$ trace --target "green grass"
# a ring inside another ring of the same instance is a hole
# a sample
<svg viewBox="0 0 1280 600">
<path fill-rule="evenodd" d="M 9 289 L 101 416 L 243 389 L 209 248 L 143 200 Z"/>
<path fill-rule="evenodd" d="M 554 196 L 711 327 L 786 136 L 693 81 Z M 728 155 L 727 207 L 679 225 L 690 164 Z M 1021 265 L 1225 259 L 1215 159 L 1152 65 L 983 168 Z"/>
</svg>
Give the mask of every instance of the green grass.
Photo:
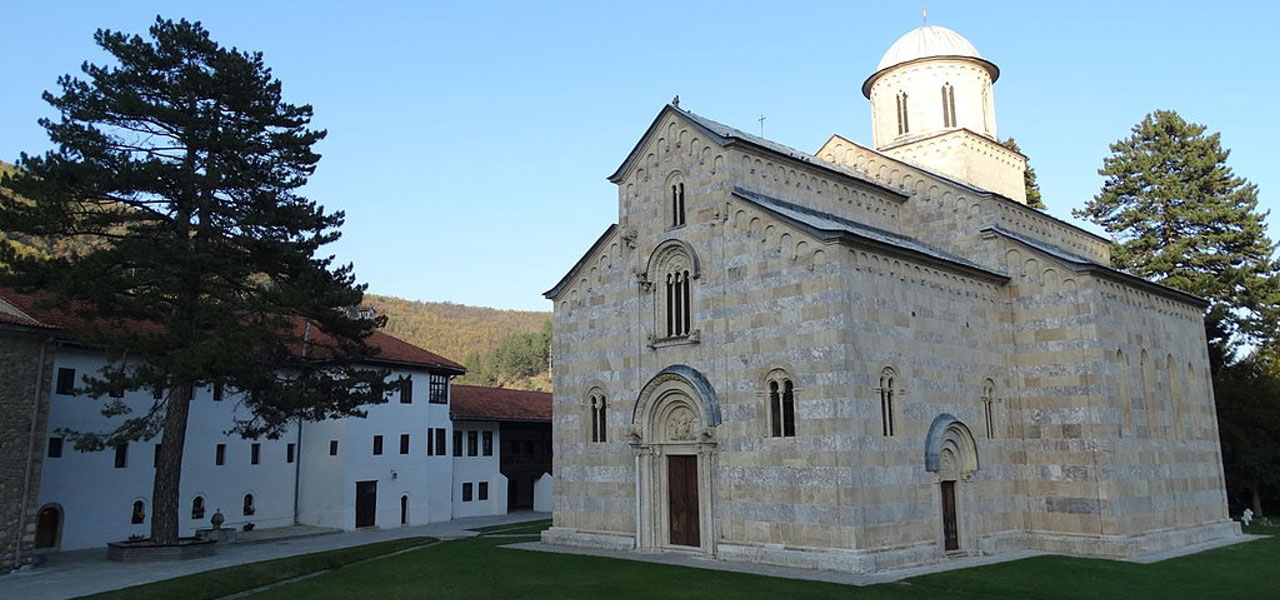
<svg viewBox="0 0 1280 600">
<path fill-rule="evenodd" d="M 82 597 L 78 600 L 210 600 L 292 578 L 346 565 L 436 541 L 428 537 L 413 537 L 352 547 L 218 569 L 162 581 Z"/>
<path fill-rule="evenodd" d="M 536 538 L 482 537 L 452 541 L 255 594 L 254 600 L 331 599 L 502 598 L 611 599 L 646 598 L 731 598 L 735 600 L 794 598 L 933 600 L 943 597 L 963 599 L 1135 599 L 1280 598 L 1274 567 L 1280 560 L 1280 537 L 1259 540 L 1148 565 L 1105 560 L 1045 556 L 988 566 L 923 576 L 895 583 L 858 587 L 594 557 L 503 549 L 497 546 Z M 1280 531 L 1254 527 L 1248 532 L 1270 534 Z"/>
<path fill-rule="evenodd" d="M 483 534 L 536 534 L 551 526 L 551 519 L 537 520 L 480 527 L 468 529 L 468 531 L 474 531 Z"/>
</svg>

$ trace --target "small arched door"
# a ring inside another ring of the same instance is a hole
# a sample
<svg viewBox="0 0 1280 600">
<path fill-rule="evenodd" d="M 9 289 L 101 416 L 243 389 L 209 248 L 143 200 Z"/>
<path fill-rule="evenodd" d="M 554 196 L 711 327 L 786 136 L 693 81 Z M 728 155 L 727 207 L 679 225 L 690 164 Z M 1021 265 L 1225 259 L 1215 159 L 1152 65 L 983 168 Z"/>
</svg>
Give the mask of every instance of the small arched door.
<svg viewBox="0 0 1280 600">
<path fill-rule="evenodd" d="M 39 511 L 37 517 L 37 526 L 34 547 L 38 549 L 49 549 L 58 547 L 62 523 L 62 515 L 60 509 L 55 506 L 46 506 Z"/>
</svg>

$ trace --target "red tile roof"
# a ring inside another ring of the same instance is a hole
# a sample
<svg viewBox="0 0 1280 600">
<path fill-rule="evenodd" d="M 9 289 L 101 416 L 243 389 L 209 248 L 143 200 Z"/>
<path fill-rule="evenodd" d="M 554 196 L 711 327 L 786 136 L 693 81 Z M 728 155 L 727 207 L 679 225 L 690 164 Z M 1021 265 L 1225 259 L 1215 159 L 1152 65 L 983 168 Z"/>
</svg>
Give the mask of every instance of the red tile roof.
<svg viewBox="0 0 1280 600">
<path fill-rule="evenodd" d="M 552 393 L 524 391 L 456 384 L 451 386 L 451 414 L 454 419 L 473 420 L 522 421 L 550 422 L 552 418 Z"/>
<path fill-rule="evenodd" d="M 47 292 L 21 293 L 9 288 L 0 288 L 0 300 L 10 304 L 31 318 L 27 319 L 0 310 L 0 322 L 50 329 L 62 329 L 75 326 L 80 318 L 75 312 L 68 310 L 65 303 L 58 304 L 56 296 Z M 381 331 L 374 331 L 366 340 L 367 344 L 380 351 L 372 360 L 410 366 L 447 368 L 451 370 L 464 371 L 465 367 L 446 358 L 401 340 Z M 312 347 L 325 345 L 326 335 L 316 330 L 308 334 Z M 154 327 L 154 323 L 139 323 L 134 326 Z"/>
</svg>

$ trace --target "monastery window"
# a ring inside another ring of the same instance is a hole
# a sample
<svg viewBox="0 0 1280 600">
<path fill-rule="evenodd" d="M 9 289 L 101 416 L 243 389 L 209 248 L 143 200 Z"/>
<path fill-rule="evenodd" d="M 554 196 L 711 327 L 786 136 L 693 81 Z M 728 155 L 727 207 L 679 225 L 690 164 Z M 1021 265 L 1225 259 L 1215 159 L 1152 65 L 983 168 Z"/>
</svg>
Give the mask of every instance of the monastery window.
<svg viewBox="0 0 1280 600">
<path fill-rule="evenodd" d="M 1171 425 L 1175 439 L 1182 441 L 1184 437 L 1182 428 L 1181 419 L 1182 408 L 1181 404 L 1183 396 L 1177 367 L 1172 356 L 1168 355 L 1166 360 L 1169 391 L 1169 396 L 1172 410 L 1171 413 Z"/>
<path fill-rule="evenodd" d="M 942 107 L 944 123 L 944 128 L 956 127 L 955 105 L 954 88 L 949 82 L 944 84 L 941 89 L 942 99 Z"/>
<path fill-rule="evenodd" d="M 243 498 L 242 514 L 246 516 L 250 516 L 254 515 L 256 511 L 255 504 L 255 499 L 252 493 L 248 494 L 245 494 Z"/>
<path fill-rule="evenodd" d="M 463 444 L 463 432 L 455 429 L 453 439 L 453 457 L 460 457 L 464 454 L 462 452 Z"/>
<path fill-rule="evenodd" d="M 410 434 L 400 434 L 400 455 L 406 455 L 410 453 Z"/>
<path fill-rule="evenodd" d="M 412 379 L 406 378 L 399 383 L 399 401 L 403 404 L 412 404 L 412 393 L 413 389 L 412 384 Z"/>
<path fill-rule="evenodd" d="M 776 370 L 770 373 L 767 383 L 768 391 L 770 430 L 771 437 L 796 437 L 794 386 L 789 376 L 783 370 Z"/>
<path fill-rule="evenodd" d="M 50 458 L 58 458 L 62 456 L 63 453 L 64 437 L 50 437 L 48 443 L 48 449 L 47 456 Z"/>
<path fill-rule="evenodd" d="M 482 456 L 493 456 L 493 431 L 484 431 L 482 437 Z"/>
<path fill-rule="evenodd" d="M 447 404 L 447 395 L 448 377 L 444 375 L 431 374 L 429 377 L 429 403 L 442 404 Z"/>
<path fill-rule="evenodd" d="M 254 465 L 260 464 L 261 444 L 259 443 L 253 443 L 251 446 L 251 464 Z"/>
<path fill-rule="evenodd" d="M 994 381 L 990 379 L 986 379 L 983 385 L 982 402 L 987 439 L 995 439 L 995 386 Z"/>
<path fill-rule="evenodd" d="M 472 497 L 473 483 L 467 482 L 462 484 L 462 502 L 468 502 L 472 501 Z"/>
<path fill-rule="evenodd" d="M 146 511 L 145 502 L 141 500 L 137 500 L 133 502 L 131 516 L 131 524 L 141 524 L 145 522 L 146 516 Z"/>
<path fill-rule="evenodd" d="M 1122 414 L 1122 424 L 1121 435 L 1132 435 L 1133 421 L 1132 417 L 1133 401 L 1130 389 L 1130 381 L 1129 364 L 1122 350 L 1118 349 L 1114 357 L 1118 401 Z"/>
<path fill-rule="evenodd" d="M 329 446 L 329 456 L 338 456 L 338 440 L 331 440 Z"/>
<path fill-rule="evenodd" d="M 223 401 L 224 395 L 224 385 L 220 382 L 214 384 L 212 390 L 212 400 L 218 402 Z"/>
<path fill-rule="evenodd" d="M 907 105 L 908 100 L 908 96 L 905 92 L 901 92 L 896 96 L 897 110 L 898 135 L 902 135 L 909 132 L 909 121 Z"/>
<path fill-rule="evenodd" d="M 58 368 L 55 393 L 61 395 L 74 395 L 75 381 L 75 369 L 71 368 Z"/>
<path fill-rule="evenodd" d="M 408 496 L 403 494 L 400 498 L 400 524 L 405 526 L 408 522 Z"/>
<path fill-rule="evenodd" d="M 589 397 L 588 404 L 590 415 L 590 442 L 607 442 L 607 402 L 603 392 L 594 389 L 593 392 Z"/>
<path fill-rule="evenodd" d="M 115 468 L 127 468 L 128 443 L 119 443 L 114 448 L 115 452 L 114 463 Z"/>
<path fill-rule="evenodd" d="M 900 392 L 896 385 L 896 372 L 891 368 L 885 368 L 881 373 L 879 383 L 878 394 L 879 392 L 882 421 L 882 435 L 889 437 L 896 435 L 896 426 L 895 403 Z"/>
<path fill-rule="evenodd" d="M 206 513 L 205 504 L 205 499 L 201 496 L 197 495 L 192 501 L 191 516 L 193 520 L 203 519 Z"/>
<path fill-rule="evenodd" d="M 685 224 L 685 184 L 677 179 L 672 181 L 670 185 L 669 204 L 671 211 L 671 216 L 670 227 L 676 227 L 681 226 Z"/>
<path fill-rule="evenodd" d="M 381 455 L 383 452 L 383 435 L 374 435 L 372 442 L 372 455 Z"/>
<path fill-rule="evenodd" d="M 1157 420 L 1154 404 L 1153 376 L 1151 364 L 1146 350 L 1143 350 L 1140 356 L 1140 363 L 1141 387 L 1143 402 L 1143 406 L 1147 428 L 1146 435 L 1149 437 L 1154 437 Z"/>
<path fill-rule="evenodd" d="M 478 431 L 467 431 L 467 456 L 473 457 L 478 455 Z"/>
<path fill-rule="evenodd" d="M 220 466 L 225 465 L 226 455 L 226 444 L 217 444 L 215 448 L 215 465 Z M 331 446 L 331 451 L 335 449 L 336 445 Z"/>
<path fill-rule="evenodd" d="M 291 464 L 295 462 L 296 458 L 296 443 L 288 443 L 286 447 L 286 463 Z"/>
<path fill-rule="evenodd" d="M 489 499 L 489 485 L 487 481 L 479 482 L 477 488 L 477 496 L 479 501 L 484 501 Z"/>
<path fill-rule="evenodd" d="M 446 434 L 444 428 L 436 428 L 436 455 L 441 456 L 447 456 L 446 445 Z"/>
</svg>

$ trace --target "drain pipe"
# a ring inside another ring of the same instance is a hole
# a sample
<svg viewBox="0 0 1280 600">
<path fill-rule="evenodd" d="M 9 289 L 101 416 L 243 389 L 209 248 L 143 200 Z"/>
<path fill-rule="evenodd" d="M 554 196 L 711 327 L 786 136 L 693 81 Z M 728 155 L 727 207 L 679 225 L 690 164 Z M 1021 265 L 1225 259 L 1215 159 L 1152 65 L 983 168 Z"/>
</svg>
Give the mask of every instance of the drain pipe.
<svg viewBox="0 0 1280 600">
<path fill-rule="evenodd" d="M 17 530 L 15 536 L 15 549 L 13 570 L 19 569 L 22 565 L 22 539 L 26 524 L 28 498 L 30 491 L 34 458 L 39 408 L 43 387 L 45 360 L 49 344 L 54 341 L 55 337 L 51 336 L 44 339 L 40 344 L 40 350 L 39 361 L 37 365 L 33 399 L 31 407 L 27 454 L 24 472 L 24 477 Z"/>
<path fill-rule="evenodd" d="M 300 474 L 302 459 L 302 431 L 303 421 L 302 417 L 298 417 L 294 457 L 295 463 L 295 477 L 293 499 L 293 525 L 299 525 L 299 502 L 300 480 Z"/>
</svg>

